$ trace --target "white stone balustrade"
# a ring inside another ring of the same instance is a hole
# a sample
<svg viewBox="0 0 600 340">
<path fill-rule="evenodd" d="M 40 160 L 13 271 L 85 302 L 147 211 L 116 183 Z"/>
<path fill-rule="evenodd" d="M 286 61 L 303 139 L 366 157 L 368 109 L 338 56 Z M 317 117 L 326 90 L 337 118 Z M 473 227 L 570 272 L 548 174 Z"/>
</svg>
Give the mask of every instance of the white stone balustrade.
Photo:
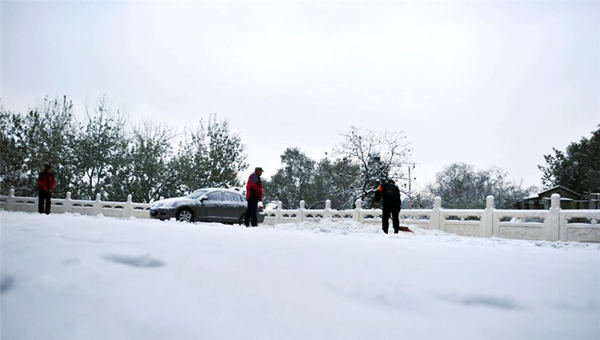
<svg viewBox="0 0 600 340">
<path fill-rule="evenodd" d="M 467 236 L 512 238 L 534 240 L 600 242 L 600 210 L 566 210 L 560 208 L 560 196 L 554 193 L 551 198 L 551 206 L 549 210 L 511 210 L 495 209 L 493 196 L 486 197 L 486 209 L 443 209 L 440 197 L 435 197 L 433 209 L 412 209 L 400 211 L 401 223 L 418 226 L 427 229 L 435 229 Z M 306 209 L 305 201 L 301 201 L 298 209 L 284 209 L 280 201 L 275 209 L 264 211 L 266 215 L 265 224 L 309 222 L 317 222 L 322 219 L 337 220 L 350 219 L 360 223 L 381 223 L 381 209 L 363 209 L 361 199 L 355 202 L 355 209 L 337 210 L 331 208 L 331 200 L 325 200 L 325 209 Z M 102 215 L 112 217 L 126 217 L 149 218 L 150 203 L 132 203 L 132 196 L 128 195 L 126 202 L 101 201 L 98 194 L 95 200 L 72 200 L 70 191 L 64 199 L 52 198 L 52 213 L 75 213 L 85 215 Z M 0 208 L 9 211 L 37 212 L 37 198 L 27 197 L 16 197 L 12 188 L 7 196 L 0 196 Z"/>
<path fill-rule="evenodd" d="M 55 198 L 51 198 L 51 213 L 72 213 L 86 215 L 101 215 L 112 217 L 128 217 L 132 216 L 140 218 L 149 218 L 149 212 L 150 204 L 144 203 L 136 203 L 132 202 L 132 195 L 128 196 L 127 202 L 101 201 L 101 197 L 98 193 L 95 200 L 73 200 L 70 192 L 67 192 L 65 199 Z M 8 196 L 0 196 L 0 209 L 11 211 L 38 212 L 38 199 L 30 197 L 20 197 L 14 196 L 14 190 L 11 189 Z"/>
</svg>

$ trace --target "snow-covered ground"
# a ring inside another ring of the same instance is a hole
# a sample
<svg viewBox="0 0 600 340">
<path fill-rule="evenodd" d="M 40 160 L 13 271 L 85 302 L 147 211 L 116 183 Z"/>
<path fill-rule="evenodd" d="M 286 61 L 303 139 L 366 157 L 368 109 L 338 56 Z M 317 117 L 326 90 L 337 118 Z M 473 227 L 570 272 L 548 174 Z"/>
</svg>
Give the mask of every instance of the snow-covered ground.
<svg viewBox="0 0 600 340">
<path fill-rule="evenodd" d="M 416 228 L 416 234 L 384 235 L 375 225 L 363 225 L 350 221 L 313 224 L 290 224 L 252 228 L 205 223 L 189 224 L 148 220 L 0 212 L 1 229 L 1 339 L 78 339 L 412 339 L 600 339 L 600 245 L 469 238 Z"/>
</svg>

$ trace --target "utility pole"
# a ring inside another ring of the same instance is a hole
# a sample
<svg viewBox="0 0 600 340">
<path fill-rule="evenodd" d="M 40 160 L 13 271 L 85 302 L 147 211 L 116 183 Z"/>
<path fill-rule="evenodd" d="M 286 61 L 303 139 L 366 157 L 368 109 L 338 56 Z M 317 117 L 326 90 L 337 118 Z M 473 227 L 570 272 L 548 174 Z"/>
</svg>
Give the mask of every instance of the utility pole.
<svg viewBox="0 0 600 340">
<path fill-rule="evenodd" d="M 408 190 L 409 204 L 409 208 L 410 210 L 413 206 L 412 193 L 412 179 L 413 181 L 412 175 L 412 171 L 410 170 L 414 169 L 415 165 L 415 163 L 408 163 Z"/>
<path fill-rule="evenodd" d="M 411 187 L 412 181 L 411 170 L 411 166 L 409 163 L 408 171 L 409 183 L 409 187 L 408 189 L 409 193 L 409 197 L 412 198 L 412 185 Z"/>
</svg>

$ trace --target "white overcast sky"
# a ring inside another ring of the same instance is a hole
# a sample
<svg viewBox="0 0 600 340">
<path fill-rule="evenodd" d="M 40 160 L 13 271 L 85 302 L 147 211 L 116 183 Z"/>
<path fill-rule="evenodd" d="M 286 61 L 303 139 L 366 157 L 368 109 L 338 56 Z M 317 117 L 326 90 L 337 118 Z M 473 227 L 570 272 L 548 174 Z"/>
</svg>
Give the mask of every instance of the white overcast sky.
<svg viewBox="0 0 600 340">
<path fill-rule="evenodd" d="M 422 186 L 433 179 L 435 173 L 452 162 L 466 162 L 480 169 L 496 166 L 508 170 L 513 179 L 528 185 L 540 185 L 538 165 L 543 163 L 543 155 L 586 136 L 600 124 L 600 2 L 394 2 L 229 2 L 1 2 L 1 96 L 4 107 L 21 112 L 40 103 L 44 96 L 68 95 L 80 110 L 104 94 L 113 106 L 120 108 L 134 121 L 148 119 L 181 129 L 212 113 L 228 119 L 245 142 L 250 166 L 263 165 L 269 177 L 279 165 L 279 156 L 286 147 L 299 147 L 317 160 L 341 141 L 340 135 L 352 125 L 383 131 L 404 131 L 413 145 L 417 182 Z"/>
</svg>

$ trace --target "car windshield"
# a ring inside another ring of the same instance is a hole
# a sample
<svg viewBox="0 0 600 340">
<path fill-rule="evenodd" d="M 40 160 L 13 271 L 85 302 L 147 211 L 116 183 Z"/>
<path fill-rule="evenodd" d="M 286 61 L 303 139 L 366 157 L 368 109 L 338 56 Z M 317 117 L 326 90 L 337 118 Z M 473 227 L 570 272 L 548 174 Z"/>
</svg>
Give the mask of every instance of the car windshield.
<svg viewBox="0 0 600 340">
<path fill-rule="evenodd" d="M 198 190 L 184 197 L 192 199 L 196 199 L 201 198 L 199 197 L 203 195 L 208 191 L 206 190 Z"/>
</svg>

